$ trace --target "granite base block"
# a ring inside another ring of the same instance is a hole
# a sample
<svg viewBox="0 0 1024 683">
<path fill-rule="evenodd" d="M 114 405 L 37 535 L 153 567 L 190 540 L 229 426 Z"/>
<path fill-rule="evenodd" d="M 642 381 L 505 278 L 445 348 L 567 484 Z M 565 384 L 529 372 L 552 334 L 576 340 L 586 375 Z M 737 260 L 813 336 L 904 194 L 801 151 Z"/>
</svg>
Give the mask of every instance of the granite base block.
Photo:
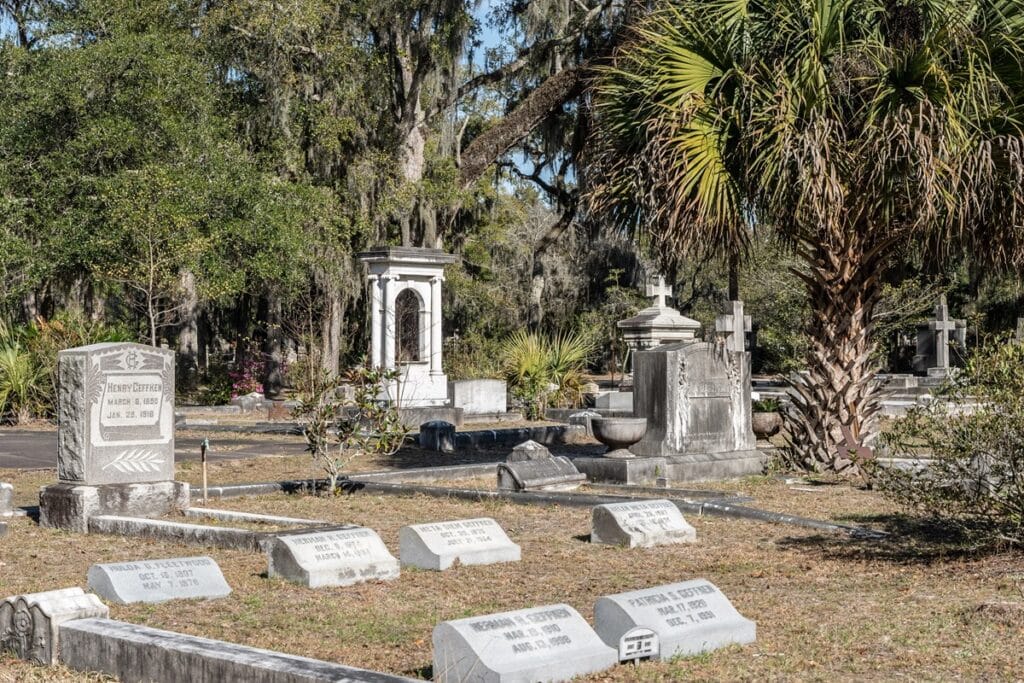
<svg viewBox="0 0 1024 683">
<path fill-rule="evenodd" d="M 106 515 L 153 518 L 189 508 L 190 488 L 188 483 L 173 481 L 151 483 L 113 484 L 95 486 L 59 483 L 47 486 L 40 489 L 40 526 L 58 528 L 79 533 L 88 533 L 88 521 L 91 516 Z"/>
<path fill-rule="evenodd" d="M 666 476 L 669 481 L 681 482 L 728 479 L 763 474 L 767 456 L 759 450 L 750 450 L 671 456 L 666 456 Z"/>
<path fill-rule="evenodd" d="M 151 628 L 108 619 L 80 619 L 60 624 L 61 651 L 59 656 L 63 664 L 74 670 L 106 673 L 125 683 L 146 682 L 159 683 L 241 681 L 248 683 L 310 683 L 324 681 L 358 681 L 368 683 L 386 683 L 409 682 L 413 679 L 288 654 Z"/>
<path fill-rule="evenodd" d="M 588 481 L 610 483 L 634 485 L 656 485 L 658 479 L 667 476 L 667 460 L 663 457 L 614 458 L 600 457 L 580 457 L 573 460 L 578 470 L 586 475 Z"/>
</svg>

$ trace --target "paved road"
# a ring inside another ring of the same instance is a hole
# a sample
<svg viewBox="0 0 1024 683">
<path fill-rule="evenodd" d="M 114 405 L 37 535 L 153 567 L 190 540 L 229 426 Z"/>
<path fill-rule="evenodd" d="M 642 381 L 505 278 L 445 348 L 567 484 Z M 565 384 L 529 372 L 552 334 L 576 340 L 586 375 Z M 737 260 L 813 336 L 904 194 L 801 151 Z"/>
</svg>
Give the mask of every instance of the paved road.
<svg viewBox="0 0 1024 683">
<path fill-rule="evenodd" d="M 57 464 L 57 431 L 13 430 L 0 430 L 0 468 L 32 469 L 37 468 L 55 468 Z M 221 439 L 211 437 L 211 450 L 208 455 L 210 461 L 278 455 L 299 455 L 305 453 L 305 443 L 301 438 L 289 439 L 246 438 L 235 435 Z M 177 437 L 175 444 L 176 461 L 200 459 L 199 436 Z"/>
</svg>

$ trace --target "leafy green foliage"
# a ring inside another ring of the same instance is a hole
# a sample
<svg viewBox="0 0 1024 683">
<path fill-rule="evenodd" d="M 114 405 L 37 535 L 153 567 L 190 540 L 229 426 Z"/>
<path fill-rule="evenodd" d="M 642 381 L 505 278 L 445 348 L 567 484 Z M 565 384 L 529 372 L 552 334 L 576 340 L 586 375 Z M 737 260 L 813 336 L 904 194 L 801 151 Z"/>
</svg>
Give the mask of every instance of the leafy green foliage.
<svg viewBox="0 0 1024 683">
<path fill-rule="evenodd" d="M 895 422 L 882 436 L 891 456 L 903 458 L 929 458 L 921 470 L 886 469 L 877 474 L 878 486 L 901 503 L 938 519 L 984 541 L 1000 541 L 1018 544 L 1024 543 L 1024 345 L 994 342 L 980 349 L 972 357 L 963 372 L 952 381 L 930 406 L 912 411 L 908 416 Z M 955 410 L 962 405 L 968 410 Z"/>
<path fill-rule="evenodd" d="M 509 337 L 502 343 L 501 354 L 502 366 L 513 396 L 524 403 L 528 419 L 541 419 L 546 407 L 563 405 L 578 406 L 582 401 L 582 387 L 585 382 L 585 372 L 594 348 L 592 341 L 580 333 L 562 333 L 549 337 L 520 330 Z"/>
<path fill-rule="evenodd" d="M 338 488 L 339 478 L 349 462 L 356 457 L 367 454 L 391 455 L 401 447 L 408 432 L 400 420 L 397 403 L 380 399 L 399 376 L 399 371 L 365 366 L 357 366 L 348 370 L 342 377 L 344 391 L 350 391 L 346 398 L 339 397 L 338 381 L 323 371 L 316 375 L 303 388 L 295 415 L 303 425 L 308 450 L 314 461 L 328 474 L 330 495 L 334 495 Z"/>
</svg>

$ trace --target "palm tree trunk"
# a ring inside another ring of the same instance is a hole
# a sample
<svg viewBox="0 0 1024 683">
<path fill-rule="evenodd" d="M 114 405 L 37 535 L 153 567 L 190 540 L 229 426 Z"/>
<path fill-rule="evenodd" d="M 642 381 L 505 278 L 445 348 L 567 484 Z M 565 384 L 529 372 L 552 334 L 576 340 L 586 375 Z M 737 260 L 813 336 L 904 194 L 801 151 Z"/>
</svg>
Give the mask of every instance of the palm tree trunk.
<svg viewBox="0 0 1024 683">
<path fill-rule="evenodd" d="M 809 341 L 806 374 L 796 374 L 791 381 L 795 392 L 790 419 L 790 456 L 797 467 L 819 471 L 823 470 L 855 475 L 863 471 L 857 450 L 873 437 L 875 415 L 877 411 L 877 387 L 874 376 L 877 369 L 871 332 L 873 311 L 880 295 L 879 275 L 881 245 L 870 245 L 863 235 L 872 233 L 870 229 L 849 231 L 848 235 L 834 235 L 835 240 L 818 240 L 819 247 L 805 245 L 798 250 L 807 267 L 806 272 L 796 272 L 804 283 L 811 305 L 811 314 L 807 330 Z"/>
</svg>

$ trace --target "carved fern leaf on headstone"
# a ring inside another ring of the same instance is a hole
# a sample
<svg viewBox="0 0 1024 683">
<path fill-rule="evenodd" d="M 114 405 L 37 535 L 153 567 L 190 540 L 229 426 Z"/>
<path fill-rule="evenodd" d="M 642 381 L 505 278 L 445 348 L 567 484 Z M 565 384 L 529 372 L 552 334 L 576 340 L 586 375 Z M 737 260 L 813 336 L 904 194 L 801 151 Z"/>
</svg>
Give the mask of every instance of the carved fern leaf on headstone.
<svg viewBox="0 0 1024 683">
<path fill-rule="evenodd" d="M 103 471 L 111 467 L 122 473 L 137 473 L 158 472 L 164 461 L 163 455 L 158 452 L 145 449 L 135 449 L 123 452 L 102 467 Z"/>
</svg>

